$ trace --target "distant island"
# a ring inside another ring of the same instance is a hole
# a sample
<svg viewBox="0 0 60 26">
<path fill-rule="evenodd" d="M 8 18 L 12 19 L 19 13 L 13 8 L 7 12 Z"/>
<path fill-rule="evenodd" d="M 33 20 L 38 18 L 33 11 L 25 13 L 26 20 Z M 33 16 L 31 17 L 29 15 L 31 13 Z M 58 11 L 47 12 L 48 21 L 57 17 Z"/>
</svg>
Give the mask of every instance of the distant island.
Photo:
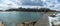
<svg viewBox="0 0 60 26">
<path fill-rule="evenodd" d="M 28 9 L 24 8 L 21 7 L 16 9 L 15 8 L 9 9 L 4 11 L 19 11 L 30 12 L 47 12 L 51 11 L 52 12 L 56 12 L 56 10 L 51 10 L 48 8 L 38 8 L 40 9 L 36 8 L 38 9 L 30 8 L 26 8 Z M 0 11 L 2 11 L 1 9 Z"/>
</svg>

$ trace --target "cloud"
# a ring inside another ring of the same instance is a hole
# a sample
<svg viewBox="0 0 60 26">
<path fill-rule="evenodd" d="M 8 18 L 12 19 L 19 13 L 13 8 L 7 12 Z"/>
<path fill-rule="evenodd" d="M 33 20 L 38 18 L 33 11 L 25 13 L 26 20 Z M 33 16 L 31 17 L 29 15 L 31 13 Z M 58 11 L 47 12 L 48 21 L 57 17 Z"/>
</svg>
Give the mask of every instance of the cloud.
<svg viewBox="0 0 60 26">
<path fill-rule="evenodd" d="M 18 7 L 17 3 L 13 2 L 9 0 L 5 0 L 4 3 L 5 4 L 12 8 L 14 7 Z"/>
<path fill-rule="evenodd" d="M 43 6 L 42 3 L 44 3 L 40 1 L 42 0 L 22 0 L 22 5 L 26 5 L 37 6 Z"/>
<path fill-rule="evenodd" d="M 5 4 L 0 4 L 0 10 L 4 10 L 8 8 L 9 7 Z"/>
<path fill-rule="evenodd" d="M 58 5 L 59 1 L 57 0 L 0 0 L 1 1 L 0 4 L 0 9 L 4 10 L 7 9 L 12 8 L 25 7 L 33 7 L 31 6 L 35 7 L 33 6 L 39 7 L 37 6 L 42 7 L 47 7 L 53 9 L 58 8 L 56 7 L 60 7 Z M 59 10 L 59 9 L 60 8 L 56 9 Z"/>
<path fill-rule="evenodd" d="M 0 4 L 0 11 L 2 9 L 3 10 L 11 8 L 16 8 L 20 7 L 24 5 L 27 5 L 31 7 L 32 6 L 42 6 L 43 1 L 42 3 L 41 0 L 32 0 L 34 1 L 28 0 L 3 0 L 1 1 L 4 3 Z"/>
<path fill-rule="evenodd" d="M 5 10 L 11 8 L 18 8 L 20 6 L 16 3 L 18 2 L 13 2 L 9 0 L 2 0 L 3 3 L 0 4 L 0 10 Z"/>
<path fill-rule="evenodd" d="M 47 0 L 40 0 L 44 2 L 49 1 Z"/>
<path fill-rule="evenodd" d="M 58 4 L 58 1 L 59 0 L 50 0 L 46 1 L 48 0 L 44 1 L 46 2 L 42 1 L 46 4 L 43 4 L 43 7 L 47 7 L 51 9 L 52 10 L 59 10 L 58 6 L 59 7 L 58 5 L 59 5 L 60 5 L 60 4 Z"/>
</svg>

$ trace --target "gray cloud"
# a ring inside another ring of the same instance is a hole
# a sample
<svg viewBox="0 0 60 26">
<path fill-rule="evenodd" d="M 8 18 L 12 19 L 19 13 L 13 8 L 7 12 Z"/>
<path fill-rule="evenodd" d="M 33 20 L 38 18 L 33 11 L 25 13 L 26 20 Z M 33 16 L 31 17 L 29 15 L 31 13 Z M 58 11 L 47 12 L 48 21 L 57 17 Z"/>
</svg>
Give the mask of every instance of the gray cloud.
<svg viewBox="0 0 60 26">
<path fill-rule="evenodd" d="M 35 1 L 27 0 L 23 0 L 21 1 L 22 5 L 27 5 L 38 6 L 44 6 L 42 4 L 44 3 L 40 0 L 33 0 Z M 18 5 L 20 5 L 19 2 Z"/>
</svg>

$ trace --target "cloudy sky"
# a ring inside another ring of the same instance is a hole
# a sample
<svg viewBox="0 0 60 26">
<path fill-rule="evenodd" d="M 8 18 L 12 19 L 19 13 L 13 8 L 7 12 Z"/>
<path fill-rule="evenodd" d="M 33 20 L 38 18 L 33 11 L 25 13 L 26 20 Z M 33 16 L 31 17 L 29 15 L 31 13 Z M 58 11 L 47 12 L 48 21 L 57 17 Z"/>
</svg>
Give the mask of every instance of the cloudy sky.
<svg viewBox="0 0 60 26">
<path fill-rule="evenodd" d="M 60 0 L 0 0 L 0 10 L 5 10 L 10 8 L 14 8 L 23 7 L 33 7 L 31 6 L 36 7 L 47 7 L 51 9 L 55 8 L 53 9 L 58 10 L 59 10 L 60 2 Z"/>
</svg>

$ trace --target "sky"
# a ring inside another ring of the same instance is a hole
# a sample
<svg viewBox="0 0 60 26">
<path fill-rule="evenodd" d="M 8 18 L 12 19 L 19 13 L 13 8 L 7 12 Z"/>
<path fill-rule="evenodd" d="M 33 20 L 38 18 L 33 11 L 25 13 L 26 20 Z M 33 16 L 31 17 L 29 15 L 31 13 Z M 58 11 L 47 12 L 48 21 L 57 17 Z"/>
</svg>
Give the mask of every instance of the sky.
<svg viewBox="0 0 60 26">
<path fill-rule="evenodd" d="M 41 7 L 45 7 L 49 8 L 53 10 L 54 9 L 55 10 L 59 10 L 60 8 L 59 9 L 60 5 L 60 0 L 0 0 L 0 10 L 4 10 L 12 8 L 17 8 L 22 7 L 26 8 L 31 7 L 29 8 L 36 7 L 36 8 L 39 7 L 37 8 Z"/>
</svg>

